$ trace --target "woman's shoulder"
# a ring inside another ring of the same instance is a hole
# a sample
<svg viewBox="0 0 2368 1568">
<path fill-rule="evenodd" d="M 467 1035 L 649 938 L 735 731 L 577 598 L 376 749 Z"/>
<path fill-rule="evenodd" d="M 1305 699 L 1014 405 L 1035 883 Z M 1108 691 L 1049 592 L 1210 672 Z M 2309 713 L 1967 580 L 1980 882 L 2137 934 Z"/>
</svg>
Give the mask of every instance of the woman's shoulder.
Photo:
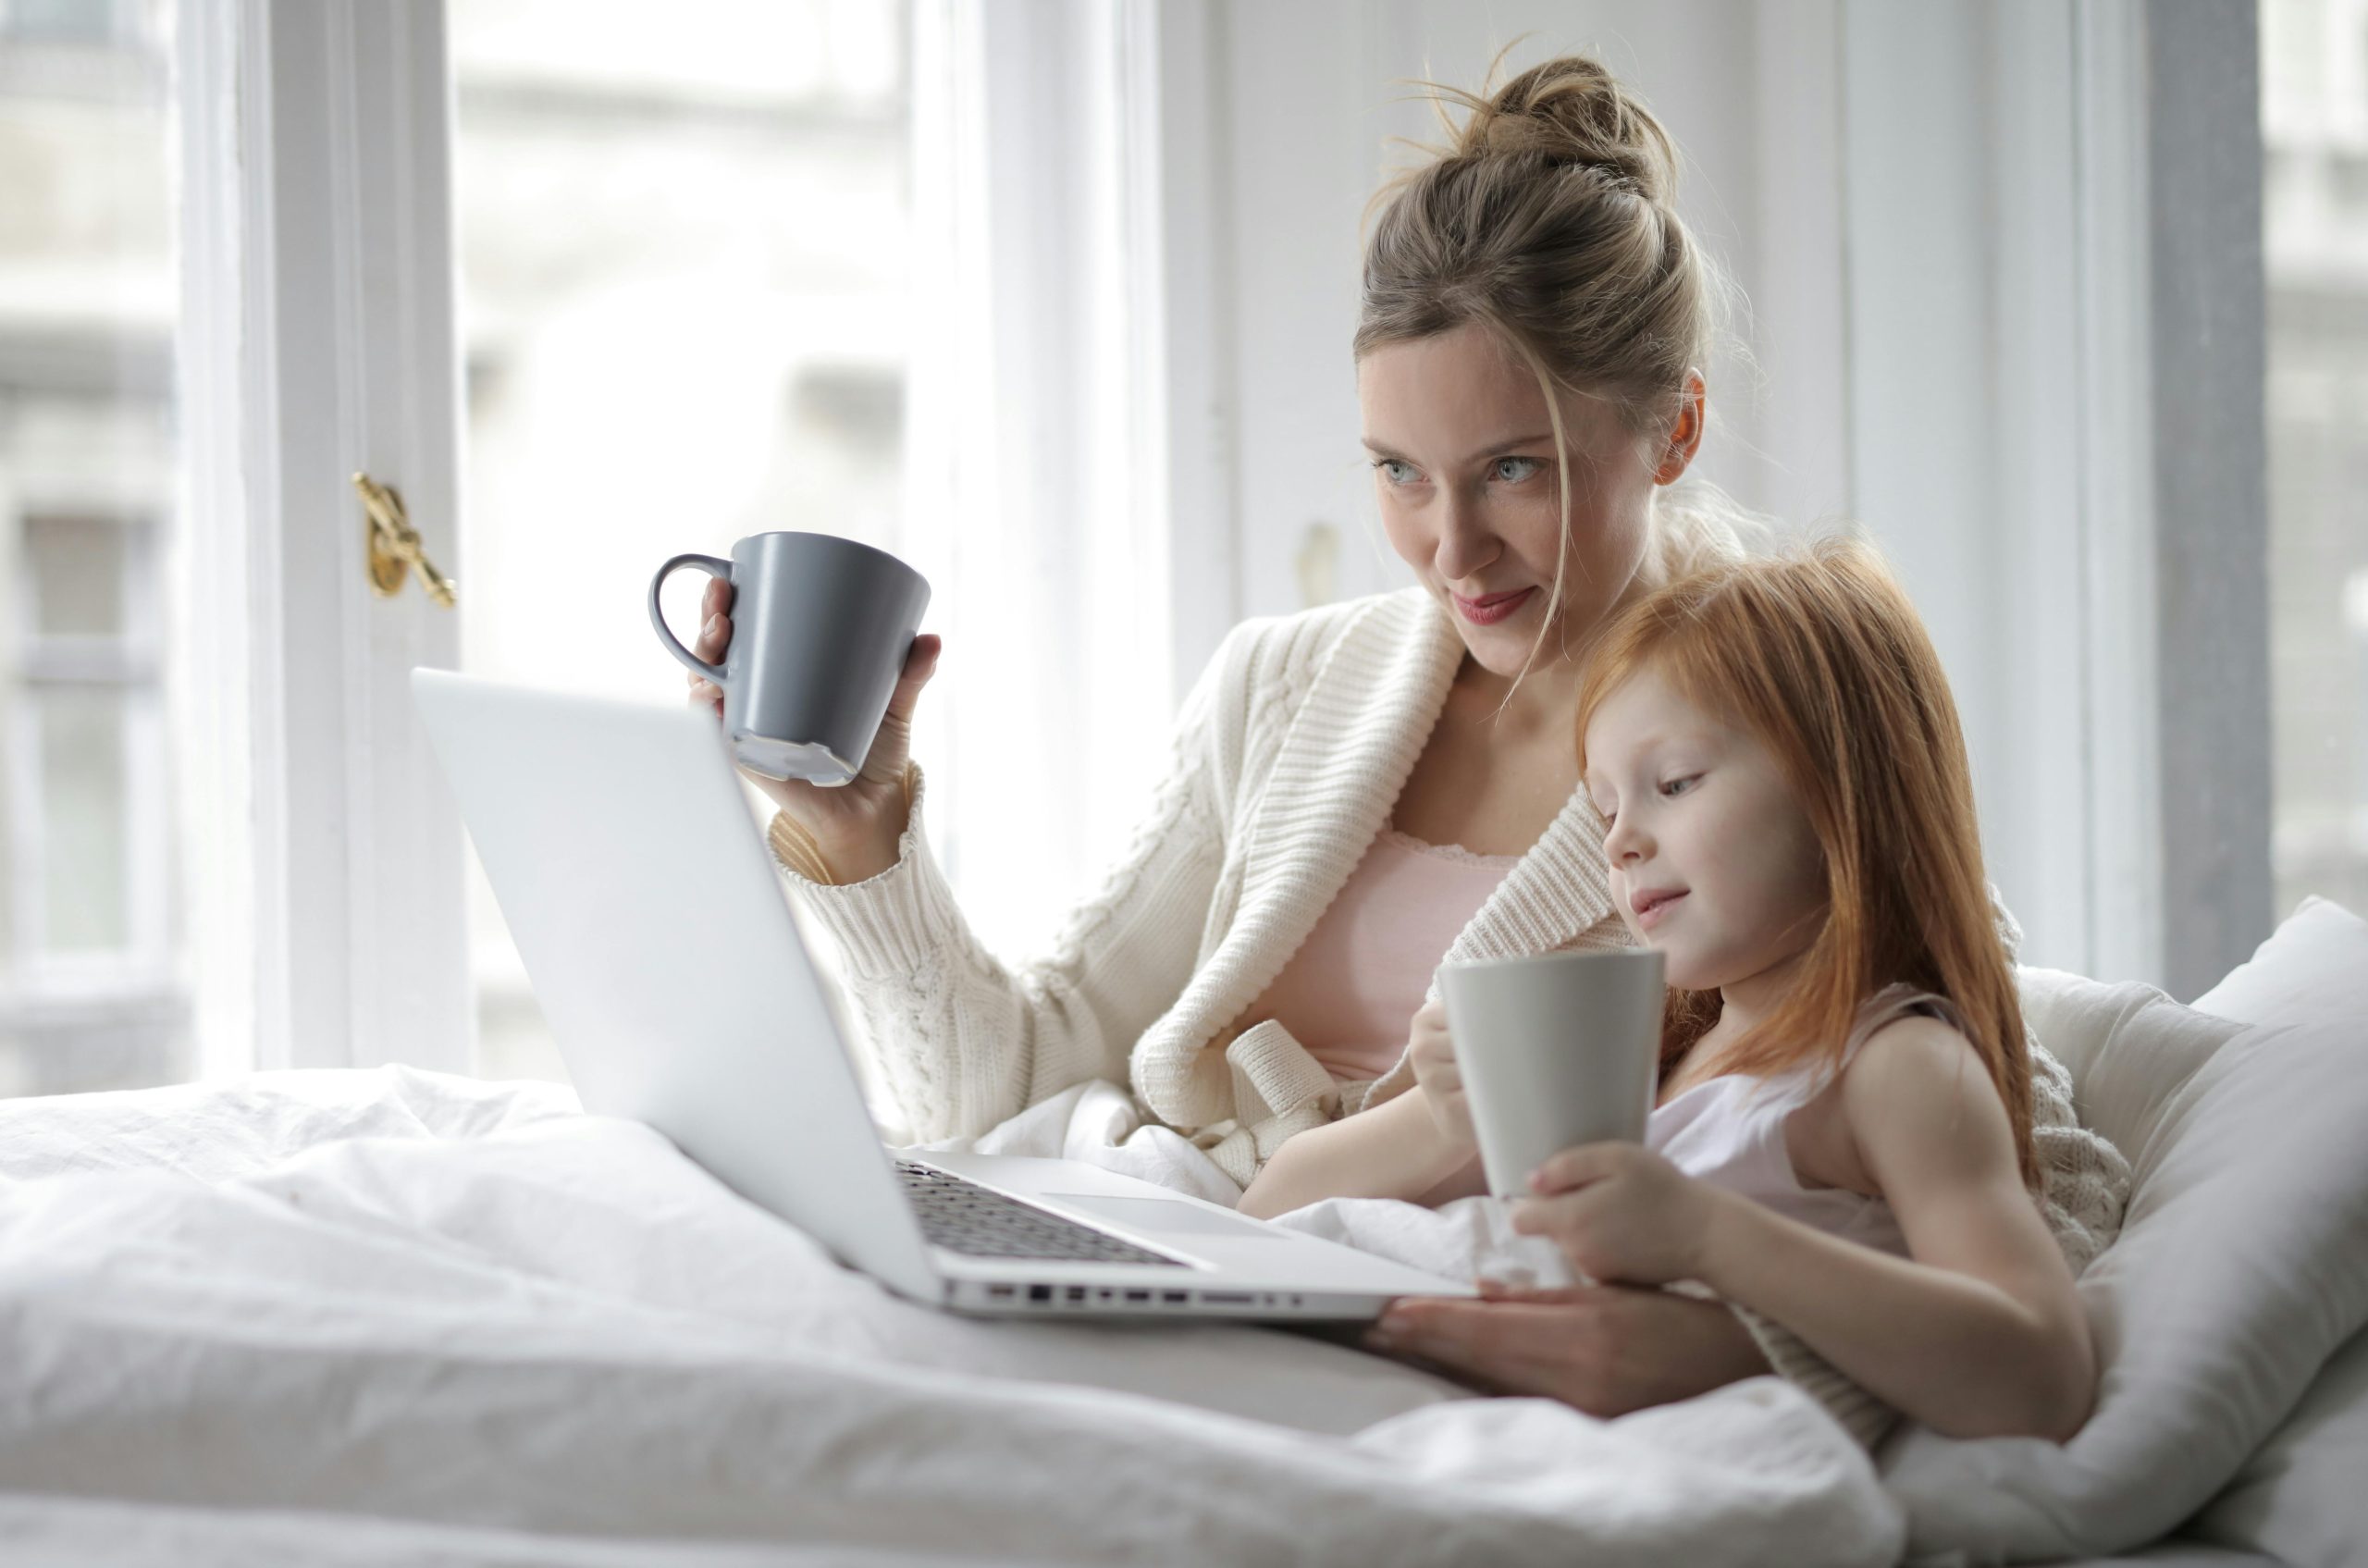
<svg viewBox="0 0 2368 1568">
<path fill-rule="evenodd" d="M 1229 728 L 1260 728 L 1293 715 L 1324 670 L 1342 656 L 1375 667 L 1352 685 L 1361 701 L 1388 702 L 1394 695 L 1371 650 L 1400 644 L 1423 633 L 1437 610 L 1419 586 L 1323 605 L 1293 612 L 1244 619 L 1227 632 L 1202 672 L 1195 698 Z"/>
<path fill-rule="evenodd" d="M 1321 605 L 1289 613 L 1248 618 L 1237 623 L 1226 636 L 1213 663 L 1269 678 L 1311 672 L 1327 660 L 1356 632 L 1369 628 L 1411 635 L 1437 612 L 1430 598 L 1418 585 Z"/>
</svg>

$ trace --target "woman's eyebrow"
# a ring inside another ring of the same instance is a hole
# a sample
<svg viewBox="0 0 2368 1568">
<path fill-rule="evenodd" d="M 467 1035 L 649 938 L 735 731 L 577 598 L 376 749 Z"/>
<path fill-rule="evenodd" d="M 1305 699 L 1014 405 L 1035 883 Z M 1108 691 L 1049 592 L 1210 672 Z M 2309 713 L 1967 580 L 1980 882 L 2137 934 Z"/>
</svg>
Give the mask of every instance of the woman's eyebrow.
<svg viewBox="0 0 2368 1568">
<path fill-rule="evenodd" d="M 1551 432 L 1539 432 L 1505 438 L 1491 442 L 1462 460 L 1459 465 L 1467 464 L 1484 458 L 1504 452 L 1517 447 L 1550 443 Z M 1411 463 L 1415 461 L 1391 447 L 1368 438 L 1361 438 L 1362 444 L 1375 456 L 1393 461 Z"/>
</svg>

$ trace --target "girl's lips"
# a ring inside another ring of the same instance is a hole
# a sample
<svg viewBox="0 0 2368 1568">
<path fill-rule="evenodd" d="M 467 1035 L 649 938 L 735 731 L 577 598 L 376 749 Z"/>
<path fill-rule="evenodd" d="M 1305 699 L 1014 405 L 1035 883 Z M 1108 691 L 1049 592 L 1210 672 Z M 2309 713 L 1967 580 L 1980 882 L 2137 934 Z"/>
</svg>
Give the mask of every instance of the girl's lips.
<svg viewBox="0 0 2368 1568">
<path fill-rule="evenodd" d="M 1460 613 L 1475 624 L 1493 624 L 1505 619 L 1520 609 L 1536 590 L 1534 586 L 1517 591 L 1474 599 L 1450 594 Z"/>
<path fill-rule="evenodd" d="M 1687 895 L 1682 891 L 1655 895 L 1637 909 L 1636 925 L 1640 931 L 1649 931 L 1659 924 L 1671 909 Z"/>
</svg>

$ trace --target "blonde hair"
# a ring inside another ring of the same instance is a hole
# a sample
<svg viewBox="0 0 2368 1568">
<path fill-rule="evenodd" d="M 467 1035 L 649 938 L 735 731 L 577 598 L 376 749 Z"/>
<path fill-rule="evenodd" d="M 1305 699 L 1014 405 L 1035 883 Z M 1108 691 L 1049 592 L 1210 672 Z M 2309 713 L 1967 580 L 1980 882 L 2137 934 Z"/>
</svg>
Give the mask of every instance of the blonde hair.
<svg viewBox="0 0 2368 1568">
<path fill-rule="evenodd" d="M 1771 753 L 1820 844 L 1826 881 L 1825 918 L 1783 1002 L 1721 1056 L 1722 1069 L 1765 1074 L 1821 1055 L 1836 1067 L 1862 1003 L 1884 986 L 1901 982 L 1950 1000 L 2008 1114 L 2024 1180 L 2036 1187 L 2040 1173 L 2032 1139 L 2030 1067 L 2011 961 L 1992 919 L 1963 733 L 1939 659 L 1913 607 L 1875 550 L 1852 539 L 1828 539 L 1786 558 L 1730 563 L 1684 577 L 1646 597 L 1615 619 L 1597 646 L 1583 683 L 1577 718 L 1580 768 L 1585 772 L 1586 724 L 1611 692 L 1640 671 L 1653 669 L 1687 700 L 1755 735 Z M 1661 1053 L 1665 1072 L 1718 1020 L 1719 993 L 1671 990 Z"/>
<path fill-rule="evenodd" d="M 1594 397 L 1610 403 L 1638 442 L 1665 440 L 1694 377 L 1721 336 L 1730 284 L 1697 245 L 1673 205 L 1679 162 L 1674 143 L 1643 103 L 1595 59 L 1572 55 L 1528 68 L 1486 97 L 1450 87 L 1423 83 L 1452 140 L 1422 165 L 1402 171 L 1375 196 L 1385 207 L 1366 244 L 1355 353 L 1481 324 L 1538 378 L 1560 452 L 1570 451 L 1561 395 Z M 1751 519 L 1705 482 L 1693 480 L 1683 501 L 1658 506 L 1644 573 L 1651 584 L 1741 553 Z M 1572 508 L 1568 464 L 1558 464 L 1565 555 Z M 1564 596 L 1559 563 L 1542 626 L 1554 625 Z M 1459 129 L 1449 106 L 1469 111 Z"/>
</svg>

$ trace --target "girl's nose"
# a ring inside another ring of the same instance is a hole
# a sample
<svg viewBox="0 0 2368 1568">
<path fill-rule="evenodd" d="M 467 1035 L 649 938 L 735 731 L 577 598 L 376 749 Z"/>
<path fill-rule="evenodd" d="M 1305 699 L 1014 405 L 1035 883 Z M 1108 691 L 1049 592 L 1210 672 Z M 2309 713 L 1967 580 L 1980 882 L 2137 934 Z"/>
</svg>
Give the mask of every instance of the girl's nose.
<svg viewBox="0 0 2368 1568">
<path fill-rule="evenodd" d="M 1650 846 L 1640 827 L 1633 821 L 1633 813 L 1617 818 L 1606 838 L 1604 846 L 1607 860 L 1613 865 L 1624 865 L 1640 862 L 1646 858 Z"/>
</svg>

